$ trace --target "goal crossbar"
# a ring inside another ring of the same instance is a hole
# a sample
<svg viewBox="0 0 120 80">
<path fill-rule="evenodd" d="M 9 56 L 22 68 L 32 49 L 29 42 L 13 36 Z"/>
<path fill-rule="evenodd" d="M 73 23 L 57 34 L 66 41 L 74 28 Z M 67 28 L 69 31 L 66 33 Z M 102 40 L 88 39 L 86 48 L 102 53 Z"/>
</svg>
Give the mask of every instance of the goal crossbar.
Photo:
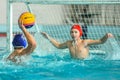
<svg viewBox="0 0 120 80">
<path fill-rule="evenodd" d="M 119 4 L 120 2 L 120 0 L 9 0 L 10 3 L 14 3 L 12 2 L 16 3 L 15 2 L 19 3 L 24 2 L 22 3 L 36 4 L 114 4 L 112 3 Z"/>
</svg>

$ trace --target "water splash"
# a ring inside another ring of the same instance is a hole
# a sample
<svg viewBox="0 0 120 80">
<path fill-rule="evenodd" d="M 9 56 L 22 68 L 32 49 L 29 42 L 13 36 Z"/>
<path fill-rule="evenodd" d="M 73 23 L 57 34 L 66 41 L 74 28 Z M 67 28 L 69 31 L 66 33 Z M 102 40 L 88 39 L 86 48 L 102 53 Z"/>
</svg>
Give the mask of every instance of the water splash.
<svg viewBox="0 0 120 80">
<path fill-rule="evenodd" d="M 106 59 L 116 60 L 120 60 L 120 47 L 118 43 L 115 39 L 116 38 L 109 38 L 107 42 L 107 46 L 108 46 L 107 52 L 108 54 Z"/>
</svg>

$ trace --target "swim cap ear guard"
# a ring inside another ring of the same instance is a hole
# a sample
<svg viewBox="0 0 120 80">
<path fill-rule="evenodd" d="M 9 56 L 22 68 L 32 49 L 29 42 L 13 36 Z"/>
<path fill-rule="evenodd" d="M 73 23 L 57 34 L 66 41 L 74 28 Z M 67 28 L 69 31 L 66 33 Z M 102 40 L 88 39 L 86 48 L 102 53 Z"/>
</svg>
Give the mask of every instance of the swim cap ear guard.
<svg viewBox="0 0 120 80">
<path fill-rule="evenodd" d="M 14 37 L 12 44 L 13 44 L 14 48 L 20 48 L 21 47 L 26 48 L 27 44 L 27 43 L 26 39 L 23 34 L 16 34 Z"/>
</svg>

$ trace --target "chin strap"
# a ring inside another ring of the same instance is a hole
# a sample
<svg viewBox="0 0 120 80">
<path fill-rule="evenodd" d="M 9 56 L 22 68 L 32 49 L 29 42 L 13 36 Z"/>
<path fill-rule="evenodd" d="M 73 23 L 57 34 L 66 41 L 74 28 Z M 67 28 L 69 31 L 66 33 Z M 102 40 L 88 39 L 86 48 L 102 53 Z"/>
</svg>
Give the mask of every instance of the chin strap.
<svg viewBox="0 0 120 80">
<path fill-rule="evenodd" d="M 73 47 L 74 46 L 78 43 L 77 42 L 75 39 L 72 43 Z"/>
<path fill-rule="evenodd" d="M 73 46 L 75 50 L 75 56 L 77 53 L 76 52 L 76 48 L 77 42 L 75 39 L 72 43 Z"/>
</svg>

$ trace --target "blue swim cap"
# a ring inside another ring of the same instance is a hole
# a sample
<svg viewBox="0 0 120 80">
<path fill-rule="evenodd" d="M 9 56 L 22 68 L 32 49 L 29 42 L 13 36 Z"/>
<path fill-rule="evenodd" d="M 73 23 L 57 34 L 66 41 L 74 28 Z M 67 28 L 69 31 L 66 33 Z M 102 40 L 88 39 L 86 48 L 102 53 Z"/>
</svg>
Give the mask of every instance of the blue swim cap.
<svg viewBox="0 0 120 80">
<path fill-rule="evenodd" d="M 18 47 L 24 47 L 24 49 L 27 45 L 27 42 L 24 36 L 25 35 L 20 34 L 16 34 L 14 37 L 13 42 L 12 41 L 13 46 L 17 48 Z"/>
</svg>

